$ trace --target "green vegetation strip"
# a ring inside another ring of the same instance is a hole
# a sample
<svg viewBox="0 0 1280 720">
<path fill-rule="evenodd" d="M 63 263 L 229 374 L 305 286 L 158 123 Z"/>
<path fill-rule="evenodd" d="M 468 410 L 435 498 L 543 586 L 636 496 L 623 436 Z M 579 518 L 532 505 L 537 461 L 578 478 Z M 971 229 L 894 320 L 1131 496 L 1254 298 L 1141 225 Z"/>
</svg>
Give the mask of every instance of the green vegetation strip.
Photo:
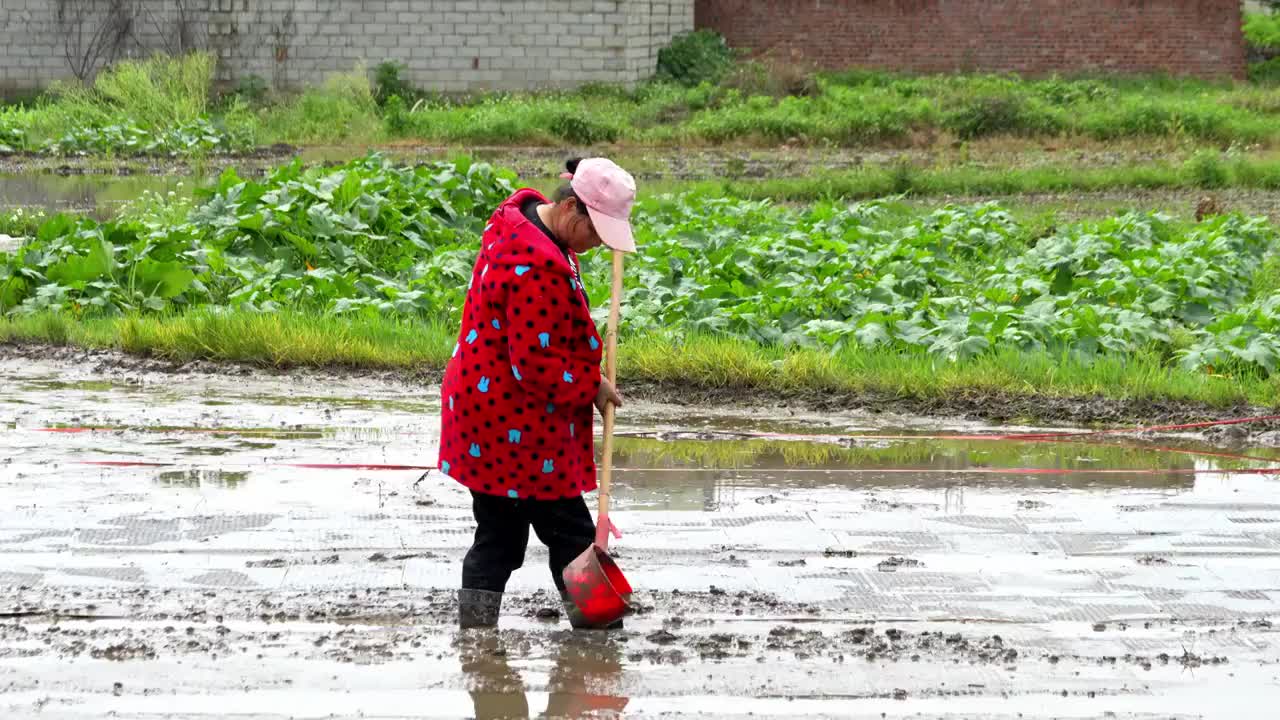
<svg viewBox="0 0 1280 720">
<path fill-rule="evenodd" d="M 1235 366 L 1268 374 L 1280 367 L 1280 267 L 1273 253 L 1277 234 L 1265 220 L 1223 216 L 1182 227 L 1158 215 L 1131 214 L 1059 227 L 1039 237 L 994 203 L 909 214 L 878 202 L 853 205 L 822 203 L 800 211 L 752 201 L 691 193 L 645 200 L 635 218 L 643 250 L 628 266 L 626 329 L 632 334 L 667 332 L 729 336 L 766 344 L 917 350 L 954 361 L 1002 347 L 1093 356 L 1152 351 L 1189 369 Z M 110 223 L 61 215 L 43 222 L 17 252 L 0 255 L 0 313 L 21 315 L 60 311 L 82 316 L 184 311 L 196 307 L 257 311 L 291 310 L 351 318 L 394 315 L 448 322 L 460 309 L 480 234 L 492 209 L 513 190 L 511 174 L 465 160 L 406 168 L 372 155 L 336 168 L 283 167 L 261 182 L 241 179 L 230 171 L 194 199 L 148 195 Z M 598 252 L 583 259 L 594 306 L 604 305 L 609 263 Z"/>
<path fill-rule="evenodd" d="M 961 361 L 946 362 L 921 354 L 849 347 L 835 353 L 813 349 L 771 347 L 732 338 L 643 336 L 622 338 L 618 371 L 624 383 L 658 383 L 691 390 L 733 389 L 783 395 L 810 394 L 857 395 L 867 393 L 922 399 L 979 394 L 1073 398 L 1103 397 L 1121 400 L 1172 400 L 1224 408 L 1246 402 L 1264 406 L 1280 405 L 1280 384 L 1251 375 L 1227 377 L 1171 368 L 1148 353 L 1083 362 L 1077 357 L 1023 352 L 1008 348 Z M 185 314 L 76 319 L 58 313 L 0 319 L 0 342 L 49 344 L 115 350 L 177 362 L 203 360 L 250 363 L 266 367 L 335 367 L 393 370 L 428 376 L 442 371 L 457 337 L 454 328 L 415 320 L 376 318 L 347 319 L 314 314 L 191 311 Z"/>
<path fill-rule="evenodd" d="M 694 192 L 644 199 L 634 219 L 642 251 L 628 260 L 623 335 L 632 379 L 706 387 L 889 393 L 928 398 L 967 391 L 1194 399 L 1221 405 L 1245 399 L 1268 403 L 1280 367 L 1280 269 L 1275 228 L 1264 219 L 1222 215 L 1183 225 L 1158 214 L 1127 214 L 1051 227 L 1026 225 L 998 205 L 948 206 L 924 212 L 886 203 L 819 203 L 803 209 Z M 452 349 L 452 334 L 474 266 L 478 240 L 492 209 L 514 189 L 512 173 L 463 159 L 408 168 L 373 155 L 333 168 L 281 167 L 263 180 L 246 180 L 229 171 L 193 197 L 146 194 L 108 223 L 67 215 L 31 222 L 18 250 L 0 254 L 0 309 L 12 335 L 110 347 L 180 359 L 203 358 L 285 364 L 439 368 Z M 592 252 L 582 262 L 593 308 L 607 307 L 608 257 Z"/>
<path fill-rule="evenodd" d="M 960 166 L 940 167 L 920 167 L 906 163 L 868 167 L 844 172 L 816 172 L 804 177 L 757 179 L 733 178 L 714 180 L 649 183 L 648 192 L 665 191 L 723 195 L 742 198 L 802 202 L 845 199 L 852 200 L 901 195 L 924 197 L 940 195 L 1002 195 L 1129 190 L 1248 188 L 1270 190 L 1280 189 L 1280 161 L 1227 155 L 1203 150 L 1180 164 L 1159 163 L 1092 168 L 1060 164 L 1024 168 Z"/>
<path fill-rule="evenodd" d="M 1272 143 L 1280 134 L 1275 118 L 1280 102 L 1271 86 L 1218 84 L 1186 79 L 1154 78 L 1025 79 L 1001 75 L 908 76 L 866 71 L 813 75 L 783 65 L 754 63 L 718 65 L 715 73 L 679 76 L 669 73 L 633 88 L 594 85 L 570 92 L 500 93 L 455 97 L 417 91 L 404 82 L 395 64 L 380 66 L 375 85 L 363 69 L 331 77 L 327 82 L 294 95 L 271 95 L 261 83 L 245 82 L 235 94 L 213 97 L 214 57 L 197 52 L 183 57 L 122 62 L 97 76 L 92 86 L 60 85 L 31 106 L 0 109 L 0 152 L 29 151 L 53 155 L 204 155 L 232 153 L 267 144 L 369 144 L 393 138 L 448 144 L 634 144 L 685 147 L 692 145 L 775 145 L 782 142 L 845 146 L 918 144 L 999 136 L 1175 139 L 1204 144 Z"/>
</svg>

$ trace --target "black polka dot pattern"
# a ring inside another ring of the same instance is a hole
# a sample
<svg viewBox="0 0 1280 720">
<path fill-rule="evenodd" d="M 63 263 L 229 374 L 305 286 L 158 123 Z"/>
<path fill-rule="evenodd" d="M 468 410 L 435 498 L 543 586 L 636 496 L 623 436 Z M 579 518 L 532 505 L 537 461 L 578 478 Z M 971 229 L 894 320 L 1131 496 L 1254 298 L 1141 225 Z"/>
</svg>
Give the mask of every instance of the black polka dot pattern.
<svg viewBox="0 0 1280 720">
<path fill-rule="evenodd" d="M 572 251 L 567 254 L 522 215 L 520 205 L 531 197 L 547 202 L 537 191 L 521 190 L 497 209 L 484 233 L 470 283 L 457 345 L 442 384 L 442 431 L 439 468 L 471 490 L 505 497 L 544 500 L 571 498 L 596 488 L 593 433 L 593 404 L 601 379 L 602 342 L 590 314 Z"/>
</svg>

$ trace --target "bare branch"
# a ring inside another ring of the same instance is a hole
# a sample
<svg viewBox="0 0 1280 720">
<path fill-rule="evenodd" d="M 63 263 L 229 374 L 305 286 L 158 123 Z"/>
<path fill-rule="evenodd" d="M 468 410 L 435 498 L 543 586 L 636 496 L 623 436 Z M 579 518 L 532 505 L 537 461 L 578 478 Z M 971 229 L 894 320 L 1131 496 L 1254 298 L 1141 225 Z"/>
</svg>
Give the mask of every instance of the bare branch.
<svg viewBox="0 0 1280 720">
<path fill-rule="evenodd" d="M 101 66 L 115 60 L 132 34 L 138 9 L 132 0 L 108 0 L 100 15 L 94 12 L 95 6 L 100 4 L 90 0 L 58 0 L 56 17 L 64 42 L 64 55 L 73 74 L 83 82 L 88 82 Z"/>
</svg>

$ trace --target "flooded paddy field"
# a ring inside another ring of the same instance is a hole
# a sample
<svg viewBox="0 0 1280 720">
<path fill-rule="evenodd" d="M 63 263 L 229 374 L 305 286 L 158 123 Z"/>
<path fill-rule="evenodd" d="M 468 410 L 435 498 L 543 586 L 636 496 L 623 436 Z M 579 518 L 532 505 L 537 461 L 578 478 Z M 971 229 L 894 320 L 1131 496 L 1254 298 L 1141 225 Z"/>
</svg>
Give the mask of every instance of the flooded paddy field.
<svg viewBox="0 0 1280 720">
<path fill-rule="evenodd" d="M 1280 695 L 1276 617 L 1280 594 L 1280 506 L 1274 449 L 1218 449 L 1177 437 L 1026 442 L 936 438 L 1011 431 L 919 418 L 735 408 L 697 410 L 634 402 L 621 414 L 616 459 L 617 557 L 637 591 L 638 611 L 619 632 L 570 632 L 552 593 L 545 552 L 535 540 L 509 587 L 499 631 L 457 631 L 453 593 L 471 533 L 470 501 L 462 488 L 431 470 L 438 433 L 437 389 L 376 378 L 242 374 L 175 374 L 9 357 L 0 368 L 0 716 L 7 718 L 636 717 L 1122 717 L 1271 717 L 1266 701 Z"/>
</svg>

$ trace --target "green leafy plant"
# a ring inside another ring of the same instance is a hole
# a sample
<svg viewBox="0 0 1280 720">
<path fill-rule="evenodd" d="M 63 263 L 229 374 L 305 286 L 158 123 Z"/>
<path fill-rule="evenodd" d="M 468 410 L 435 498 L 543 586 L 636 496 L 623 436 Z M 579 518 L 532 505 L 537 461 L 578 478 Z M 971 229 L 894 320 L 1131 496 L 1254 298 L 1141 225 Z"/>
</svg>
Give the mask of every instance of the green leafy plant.
<svg viewBox="0 0 1280 720">
<path fill-rule="evenodd" d="M 415 100 L 418 94 L 415 88 L 404 79 L 403 74 L 407 69 L 405 65 L 398 61 L 386 61 L 375 67 L 374 84 L 374 97 L 380 105 L 384 105 L 393 97 L 398 97 L 406 101 L 411 102 Z"/>
<path fill-rule="evenodd" d="M 269 87 L 265 79 L 256 74 L 249 74 L 238 79 L 232 94 L 249 103 L 258 104 L 262 103 L 268 96 Z"/>
<path fill-rule="evenodd" d="M 470 268 L 462 248 L 479 235 L 492 208 L 512 191 L 511 175 L 464 160 L 410 169 L 395 166 L 375 155 L 334 170 L 304 170 L 299 162 L 282 168 L 262 182 L 244 180 L 228 170 L 213 187 L 198 193 L 194 210 L 178 199 L 142 198 L 116 221 L 103 223 L 62 215 L 48 220 L 17 254 L 0 255 L 0 311 L 25 315 L 49 311 L 107 314 L 154 311 L 195 306 L 215 306 L 256 311 L 289 308 L 341 313 L 397 312 L 422 315 L 450 312 Z"/>
<path fill-rule="evenodd" d="M 1230 179 L 1228 169 L 1217 153 L 1212 151 L 1203 150 L 1196 153 L 1186 161 L 1185 170 L 1188 176 L 1196 186 L 1204 188 L 1220 188 L 1226 185 Z"/>
<path fill-rule="evenodd" d="M 619 129 L 598 118 L 585 113 L 570 111 L 562 111 L 554 114 L 550 119 L 549 128 L 554 135 L 569 142 L 584 145 L 613 142 L 621 135 Z"/>
<path fill-rule="evenodd" d="M 148 155 L 197 155 L 224 154 L 249 149 L 253 138 L 244 133 L 230 132 L 203 117 L 194 121 L 159 132 L 148 131 L 134 124 L 79 128 L 43 144 L 40 149 L 44 153 L 58 156 L 95 154 L 125 156 Z"/>
<path fill-rule="evenodd" d="M 1254 83 L 1272 85 L 1280 83 L 1280 57 L 1275 57 L 1265 61 L 1250 63 L 1247 69 L 1249 80 Z"/>
<path fill-rule="evenodd" d="M 1273 13 L 1245 13 L 1243 25 L 1243 31 L 1248 44 L 1255 47 L 1280 51 L 1280 15 Z"/>
<path fill-rule="evenodd" d="M 669 45 L 658 51 L 656 79 L 675 82 L 691 86 L 706 82 L 718 82 L 733 65 L 733 54 L 722 36 L 713 31 L 703 29 L 680 35 L 674 38 Z"/>
<path fill-rule="evenodd" d="M 20 207 L 0 212 L 0 234 L 16 237 L 34 236 L 38 228 L 46 219 L 46 212 L 42 209 L 30 210 Z"/>
<path fill-rule="evenodd" d="M 1222 214 L 1193 225 L 1179 225 L 1159 214 L 1124 214 L 1092 222 L 1026 227 L 996 203 L 944 207 L 926 213 L 905 213 L 877 200 L 850 206 L 825 201 L 803 210 L 701 193 L 645 199 L 636 209 L 635 226 L 642 251 L 631 261 L 625 284 L 628 336 L 727 338 L 772 346 L 872 350 L 960 362 L 997 352 L 1037 353 L 1087 363 L 1103 358 L 1154 356 L 1189 370 L 1264 376 L 1280 370 L 1280 296 L 1274 293 L 1276 230 L 1265 220 Z M 61 215 L 47 220 L 18 251 L 0 255 L 0 313 L 17 316 L 56 312 L 80 316 L 183 311 L 192 308 L 247 312 L 290 311 L 361 318 L 399 316 L 455 324 L 473 268 L 479 237 L 491 212 L 512 190 L 513 174 L 464 159 L 407 168 L 372 155 L 337 167 L 306 169 L 297 161 L 258 181 L 228 171 L 188 202 L 180 197 L 143 197 L 110 223 Z M 590 300 L 601 322 L 608 306 L 609 260 L 591 253 L 581 262 Z"/>
<path fill-rule="evenodd" d="M 8 127 L 0 126 L 0 153 L 14 153 L 24 148 L 26 141 L 26 135 L 21 129 L 13 127 Z"/>
</svg>

